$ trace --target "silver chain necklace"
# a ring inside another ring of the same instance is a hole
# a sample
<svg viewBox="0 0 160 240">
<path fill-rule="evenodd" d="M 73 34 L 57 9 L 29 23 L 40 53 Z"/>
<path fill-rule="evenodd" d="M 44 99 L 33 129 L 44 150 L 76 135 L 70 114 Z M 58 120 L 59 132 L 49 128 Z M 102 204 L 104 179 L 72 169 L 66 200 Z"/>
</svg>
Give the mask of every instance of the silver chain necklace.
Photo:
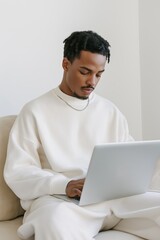
<svg viewBox="0 0 160 240">
<path fill-rule="evenodd" d="M 81 109 L 78 109 L 69 104 L 68 102 L 58 95 L 56 94 L 58 98 L 62 100 L 66 105 L 73 109 L 77 111 L 81 111 L 85 110 L 88 106 L 90 101 L 88 96 L 88 100 L 86 106 Z"/>
</svg>

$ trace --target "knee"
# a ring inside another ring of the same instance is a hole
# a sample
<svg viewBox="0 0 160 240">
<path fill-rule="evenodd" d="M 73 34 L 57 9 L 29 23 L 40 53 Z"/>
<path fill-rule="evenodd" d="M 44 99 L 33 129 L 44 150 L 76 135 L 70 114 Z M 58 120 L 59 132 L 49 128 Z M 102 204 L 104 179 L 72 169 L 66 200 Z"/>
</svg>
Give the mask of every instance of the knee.
<svg viewBox="0 0 160 240">
<path fill-rule="evenodd" d="M 32 224 L 30 223 L 26 223 L 28 224 L 24 224 L 19 227 L 17 232 L 19 237 L 22 239 L 28 239 L 32 236 L 34 235 L 34 228 Z"/>
</svg>

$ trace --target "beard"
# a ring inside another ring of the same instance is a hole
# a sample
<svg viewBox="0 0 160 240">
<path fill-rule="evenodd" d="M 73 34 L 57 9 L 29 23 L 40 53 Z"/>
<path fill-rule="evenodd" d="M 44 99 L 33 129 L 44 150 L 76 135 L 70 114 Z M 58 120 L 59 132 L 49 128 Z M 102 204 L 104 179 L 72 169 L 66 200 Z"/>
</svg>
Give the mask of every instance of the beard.
<svg viewBox="0 0 160 240">
<path fill-rule="evenodd" d="M 89 98 L 89 96 L 80 96 L 77 94 L 75 93 L 77 92 L 73 92 L 73 97 L 75 97 L 82 100 L 85 100 Z"/>
<path fill-rule="evenodd" d="M 75 97 L 79 99 L 85 100 L 89 98 L 89 94 L 88 96 L 81 96 L 79 95 L 75 92 L 73 92 L 73 97 Z M 88 88 L 92 88 L 90 89 L 94 90 L 94 87 L 90 85 L 86 86 L 81 87 L 81 89 Z"/>
</svg>

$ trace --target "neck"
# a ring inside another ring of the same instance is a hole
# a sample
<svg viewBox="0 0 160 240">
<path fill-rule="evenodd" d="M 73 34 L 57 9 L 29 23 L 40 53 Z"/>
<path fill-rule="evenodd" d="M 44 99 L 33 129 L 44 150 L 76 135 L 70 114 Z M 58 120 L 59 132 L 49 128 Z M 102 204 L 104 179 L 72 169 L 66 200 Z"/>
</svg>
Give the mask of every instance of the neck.
<svg viewBox="0 0 160 240">
<path fill-rule="evenodd" d="M 80 96 L 75 93 L 77 92 L 72 92 L 69 88 L 68 89 L 64 83 L 63 85 L 63 81 L 59 86 L 59 89 L 64 93 L 70 96 L 83 100 L 85 100 L 89 98 L 88 96 L 84 97 L 86 96 Z"/>
<path fill-rule="evenodd" d="M 80 101 L 80 100 L 78 97 L 76 101 L 76 96 L 75 99 L 70 97 L 71 96 L 67 94 L 62 91 L 61 90 L 59 87 L 59 91 L 56 91 L 56 89 L 55 89 L 55 93 L 60 100 L 64 102 L 67 106 L 77 111 L 81 111 L 85 110 L 88 106 L 90 102 L 89 96 L 86 100 L 85 98 L 85 101 Z"/>
<path fill-rule="evenodd" d="M 72 91 L 68 88 L 66 87 L 66 83 L 65 85 L 63 79 L 60 85 L 59 84 L 59 89 L 64 93 L 70 96 L 74 96 L 73 95 Z"/>
</svg>

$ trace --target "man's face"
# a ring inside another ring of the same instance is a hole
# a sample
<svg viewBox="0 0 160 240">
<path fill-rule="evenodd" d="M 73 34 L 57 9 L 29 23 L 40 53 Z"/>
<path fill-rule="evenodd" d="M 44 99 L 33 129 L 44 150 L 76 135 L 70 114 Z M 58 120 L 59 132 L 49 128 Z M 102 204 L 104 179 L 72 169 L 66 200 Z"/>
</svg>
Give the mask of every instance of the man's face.
<svg viewBox="0 0 160 240">
<path fill-rule="evenodd" d="M 106 61 L 106 57 L 102 55 L 96 53 L 92 53 L 87 51 L 81 51 L 80 58 L 76 58 L 72 63 L 66 58 L 63 59 L 63 63 L 64 75 L 60 88 L 63 92 L 71 96 L 74 96 L 78 98 L 84 99 L 88 98 L 90 94 L 94 89 L 99 81 L 104 70 L 105 65 Z"/>
</svg>

